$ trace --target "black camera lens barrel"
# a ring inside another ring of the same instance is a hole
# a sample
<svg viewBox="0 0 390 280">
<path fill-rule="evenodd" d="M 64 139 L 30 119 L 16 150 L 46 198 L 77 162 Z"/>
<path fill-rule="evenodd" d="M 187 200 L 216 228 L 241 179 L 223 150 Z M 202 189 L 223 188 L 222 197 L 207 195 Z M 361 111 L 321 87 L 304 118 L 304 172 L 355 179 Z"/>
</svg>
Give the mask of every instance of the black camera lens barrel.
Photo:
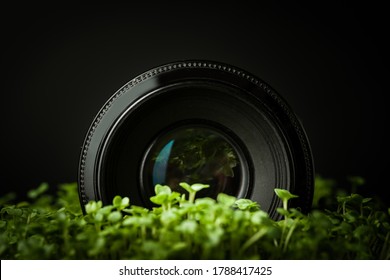
<svg viewBox="0 0 390 280">
<path fill-rule="evenodd" d="M 284 99 L 262 80 L 243 70 L 226 64 L 209 61 L 179 61 L 154 68 L 129 81 L 110 98 L 98 113 L 88 131 L 81 152 L 78 177 L 80 201 L 83 206 L 90 200 L 102 200 L 105 204 L 110 203 L 115 195 L 129 196 L 132 204 L 148 207 L 154 207 L 149 198 L 153 193 L 155 183 L 172 184 L 182 181 L 212 184 L 209 191 L 199 195 L 214 197 L 220 192 L 251 199 L 258 202 L 263 210 L 268 211 L 272 217 L 279 218 L 275 208 L 280 207 L 280 201 L 275 197 L 274 188 L 284 188 L 300 197 L 291 201 L 291 207 L 298 207 L 304 211 L 309 211 L 312 201 L 314 178 L 314 166 L 309 143 L 305 132 L 299 120 Z"/>
</svg>

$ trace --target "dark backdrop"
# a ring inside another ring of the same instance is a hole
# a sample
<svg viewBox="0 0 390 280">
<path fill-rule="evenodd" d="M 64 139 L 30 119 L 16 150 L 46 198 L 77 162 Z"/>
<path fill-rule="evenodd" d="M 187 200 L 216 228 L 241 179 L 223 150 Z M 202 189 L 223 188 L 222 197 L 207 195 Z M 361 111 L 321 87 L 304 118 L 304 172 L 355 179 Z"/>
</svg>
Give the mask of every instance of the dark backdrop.
<svg viewBox="0 0 390 280">
<path fill-rule="evenodd" d="M 228 5 L 190 5 L 184 1 L 179 5 L 133 5 L 117 9 L 82 7 L 75 9 L 3 9 L 1 20 L 1 61 L 2 65 L 1 126 L 1 194 L 13 190 L 22 193 L 44 181 L 55 187 L 59 183 L 76 181 L 79 155 L 84 136 L 95 115 L 106 100 L 120 87 L 135 76 L 160 64 L 183 59 L 210 59 L 232 64 L 253 73 L 268 83 L 288 101 L 303 123 L 311 142 L 317 173 L 342 181 L 349 175 L 363 176 L 368 181 L 363 191 L 371 195 L 382 195 L 387 192 L 387 151 L 385 132 L 388 128 L 386 96 L 388 92 L 389 71 L 386 62 L 387 48 L 385 44 L 388 33 L 384 7 L 346 6 L 348 5 L 313 7 L 246 5 Z"/>
</svg>

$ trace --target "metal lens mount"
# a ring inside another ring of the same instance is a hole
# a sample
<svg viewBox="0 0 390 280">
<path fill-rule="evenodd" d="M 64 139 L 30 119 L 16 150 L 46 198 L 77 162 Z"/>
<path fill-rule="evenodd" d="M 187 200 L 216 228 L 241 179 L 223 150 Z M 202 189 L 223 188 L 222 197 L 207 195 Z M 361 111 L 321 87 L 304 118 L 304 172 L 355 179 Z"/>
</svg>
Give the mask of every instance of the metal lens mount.
<svg viewBox="0 0 390 280">
<path fill-rule="evenodd" d="M 110 203 L 115 195 L 129 196 L 132 204 L 147 207 L 154 207 L 149 199 L 154 193 L 154 185 L 159 184 L 169 185 L 175 191 L 180 191 L 179 182 L 210 184 L 210 188 L 202 190 L 198 196 L 216 197 L 220 192 L 257 201 L 274 219 L 279 217 L 276 210 L 281 205 L 274 192 L 275 188 L 286 189 L 300 197 L 291 201 L 292 206 L 306 211 L 310 209 L 313 191 L 314 177 L 313 161 L 308 140 L 301 123 L 286 102 L 265 82 L 245 71 L 229 65 L 206 61 L 183 61 L 164 65 L 143 73 L 126 84 L 111 97 L 98 113 L 87 133 L 82 149 L 79 167 L 79 191 L 81 204 L 85 205 L 89 200 L 101 200 L 106 204 Z"/>
</svg>

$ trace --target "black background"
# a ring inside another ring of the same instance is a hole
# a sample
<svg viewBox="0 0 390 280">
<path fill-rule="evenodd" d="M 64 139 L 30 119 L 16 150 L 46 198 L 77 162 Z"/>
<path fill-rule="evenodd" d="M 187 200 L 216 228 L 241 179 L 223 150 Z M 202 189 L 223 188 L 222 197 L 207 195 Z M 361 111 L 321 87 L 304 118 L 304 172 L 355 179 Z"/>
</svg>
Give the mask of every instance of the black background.
<svg viewBox="0 0 390 280">
<path fill-rule="evenodd" d="M 22 193 L 44 181 L 54 187 L 59 183 L 76 181 L 79 155 L 86 131 L 101 106 L 117 89 L 137 75 L 158 65 L 184 59 L 205 59 L 221 61 L 245 69 L 267 82 L 286 99 L 302 121 L 311 143 L 317 173 L 342 182 L 349 174 L 365 177 L 367 182 L 362 191 L 370 195 L 378 195 L 386 199 L 388 165 L 387 161 L 388 149 L 385 133 L 387 129 L 387 102 L 389 70 L 386 61 L 388 50 L 385 44 L 389 34 L 384 7 L 340 4 L 336 6 L 299 7 L 291 5 L 247 5 L 242 1 L 234 4 L 189 4 L 184 1 L 175 5 L 166 3 L 156 6 L 150 2 L 112 9 L 104 6 L 55 9 L 26 7 L 22 10 L 14 8 L 3 9 L 1 20 L 2 105 L 1 110 L 1 194 L 12 190 Z"/>
</svg>

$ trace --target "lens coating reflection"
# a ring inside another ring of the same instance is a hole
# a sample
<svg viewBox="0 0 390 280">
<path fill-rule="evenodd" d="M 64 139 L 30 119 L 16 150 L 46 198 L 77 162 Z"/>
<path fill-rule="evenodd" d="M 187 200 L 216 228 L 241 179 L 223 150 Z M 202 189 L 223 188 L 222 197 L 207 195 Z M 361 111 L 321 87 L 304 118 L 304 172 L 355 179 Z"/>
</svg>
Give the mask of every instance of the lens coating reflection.
<svg viewBox="0 0 390 280">
<path fill-rule="evenodd" d="M 218 193 L 222 192 L 233 195 L 237 195 L 239 190 L 242 174 L 240 166 L 240 160 L 237 151 L 229 140 L 220 133 L 213 129 L 201 127 L 175 129 L 156 140 L 150 150 L 147 156 L 143 175 L 150 188 L 154 189 L 155 184 L 169 185 L 175 191 L 184 193 L 178 183 L 185 182 L 189 184 L 201 183 L 210 185 L 210 188 L 202 190 L 198 196 L 216 197 Z"/>
<path fill-rule="evenodd" d="M 153 185 L 160 184 L 163 182 L 166 182 L 166 178 L 169 160 L 173 145 L 175 141 L 176 140 L 170 140 L 162 149 L 156 158 L 155 161 L 153 168 Z"/>
</svg>

